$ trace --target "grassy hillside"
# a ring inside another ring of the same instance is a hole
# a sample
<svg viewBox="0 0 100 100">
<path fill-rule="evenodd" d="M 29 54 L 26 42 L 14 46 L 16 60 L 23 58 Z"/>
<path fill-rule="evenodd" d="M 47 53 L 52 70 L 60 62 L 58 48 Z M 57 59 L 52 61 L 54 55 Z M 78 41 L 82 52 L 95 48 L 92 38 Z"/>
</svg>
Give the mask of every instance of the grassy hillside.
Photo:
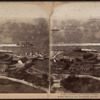
<svg viewBox="0 0 100 100">
<path fill-rule="evenodd" d="M 5 79 L 0 79 L 0 93 L 44 93 L 46 92 L 40 89 L 37 89 L 33 87 L 31 87 L 27 85 L 15 82 Z"/>
</svg>

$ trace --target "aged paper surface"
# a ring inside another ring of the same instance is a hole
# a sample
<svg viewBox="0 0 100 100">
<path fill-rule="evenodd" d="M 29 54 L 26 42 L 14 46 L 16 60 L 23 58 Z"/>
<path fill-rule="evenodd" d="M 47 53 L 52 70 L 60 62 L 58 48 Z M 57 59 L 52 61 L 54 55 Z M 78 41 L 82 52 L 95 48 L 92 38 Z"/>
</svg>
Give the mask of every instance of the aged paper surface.
<svg viewBox="0 0 100 100">
<path fill-rule="evenodd" d="M 50 17 L 50 63 L 51 61 L 50 69 L 51 77 L 50 92 L 51 98 L 57 94 L 57 98 L 65 97 L 66 98 L 99 98 L 100 96 L 99 92 L 100 86 L 100 68 L 99 64 L 100 58 L 99 60 L 100 49 L 99 51 L 100 45 L 100 35 L 99 30 L 100 16 L 99 12 L 100 6 L 99 8 L 100 3 L 98 2 L 93 3 L 93 2 L 79 2 L 75 3 L 66 3 L 60 6 L 57 6 Z"/>
<path fill-rule="evenodd" d="M 100 24 L 100 13 L 99 15 L 100 7 L 100 2 L 73 2 L 67 1 L 57 2 L 39 2 L 33 1 L 35 2 L 0 2 L 0 66 L 0 99 L 7 99 L 11 98 L 13 99 L 18 98 L 16 99 L 39 98 L 96 98 L 100 98 L 100 68 L 100 34 L 99 30 Z"/>
<path fill-rule="evenodd" d="M 17 98 L 25 97 L 30 98 L 32 94 L 36 95 L 34 97 L 36 98 L 40 98 L 42 93 L 45 99 L 46 96 L 47 97 L 49 90 L 49 16 L 45 9 L 39 5 L 26 3 L 16 2 L 17 3 L 11 2 L 5 3 L 1 2 L 0 5 L 0 13 L 1 11 L 0 18 L 0 93 L 3 94 L 1 93 L 5 94 L 0 96 L 0 98 Z M 30 95 L 23 96 L 23 93 L 28 94 Z M 17 93 L 17 97 L 15 93 Z"/>
</svg>

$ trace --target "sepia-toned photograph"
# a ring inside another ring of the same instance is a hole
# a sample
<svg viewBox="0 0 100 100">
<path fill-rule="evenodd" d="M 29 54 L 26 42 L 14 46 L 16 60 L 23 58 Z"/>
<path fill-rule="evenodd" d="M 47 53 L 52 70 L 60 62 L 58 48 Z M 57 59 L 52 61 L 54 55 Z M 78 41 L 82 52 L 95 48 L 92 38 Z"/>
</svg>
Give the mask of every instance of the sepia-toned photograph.
<svg viewBox="0 0 100 100">
<path fill-rule="evenodd" d="M 55 8 L 53 13 L 51 17 L 51 21 L 50 38 L 51 38 L 50 45 L 51 50 L 50 51 L 50 59 L 51 65 L 50 63 L 51 69 L 51 77 L 50 92 L 53 93 L 100 93 L 100 12 L 99 14 L 100 8 L 100 3 L 92 3 L 80 2 L 82 3 L 64 4 Z"/>
<path fill-rule="evenodd" d="M 86 2 L 58 1 L 29 1 L 25 2 L 21 1 L 22 2 L 0 2 L 0 99 L 55 99 L 88 99 L 95 99 L 100 98 L 100 2 Z"/>
<path fill-rule="evenodd" d="M 46 11 L 41 7 L 37 5 L 20 3 L 14 3 L 9 2 L 5 3 L 0 3 L 0 93 L 47 93 L 49 88 L 49 38 L 48 15 Z"/>
</svg>

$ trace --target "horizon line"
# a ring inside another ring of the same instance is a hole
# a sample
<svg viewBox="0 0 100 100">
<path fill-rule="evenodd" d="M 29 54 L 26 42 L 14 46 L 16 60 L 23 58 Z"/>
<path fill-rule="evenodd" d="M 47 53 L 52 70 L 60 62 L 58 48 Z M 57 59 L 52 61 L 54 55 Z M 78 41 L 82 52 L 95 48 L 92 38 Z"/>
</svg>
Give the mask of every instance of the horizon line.
<svg viewBox="0 0 100 100">
<path fill-rule="evenodd" d="M 50 44 L 50 46 L 100 46 L 100 43 L 65 43 L 63 44 Z"/>
</svg>

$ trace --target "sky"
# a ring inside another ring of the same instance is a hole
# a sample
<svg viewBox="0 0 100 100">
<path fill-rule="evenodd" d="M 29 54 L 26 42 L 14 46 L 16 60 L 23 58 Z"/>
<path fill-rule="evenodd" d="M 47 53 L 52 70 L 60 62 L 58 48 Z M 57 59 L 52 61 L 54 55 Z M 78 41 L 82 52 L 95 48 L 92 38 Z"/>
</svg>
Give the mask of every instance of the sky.
<svg viewBox="0 0 100 100">
<path fill-rule="evenodd" d="M 93 18 L 100 18 L 100 2 L 94 2 L 96 3 L 92 2 L 73 2 L 75 3 L 65 4 L 64 4 L 55 8 L 53 13 L 51 17 L 51 20 L 55 19 L 58 20 L 64 20 L 73 19 L 80 20 L 83 21 L 81 20 L 85 21 L 89 19 L 90 17 Z"/>
<path fill-rule="evenodd" d="M 51 28 L 51 37 L 52 43 L 100 43 L 100 6 L 100 2 L 75 2 L 71 3 L 68 4 L 68 3 L 62 5 L 55 8 L 53 13 L 51 17 L 51 24 L 50 22 Z M 91 19 L 96 19 L 94 20 L 89 20 Z M 99 20 L 97 20 L 98 18 Z"/>
<path fill-rule="evenodd" d="M 44 8 L 41 7 L 37 5 L 32 4 L 28 4 L 24 3 L 26 4 L 22 3 L 18 2 L 19 3 L 14 2 L 16 3 L 12 2 L 14 3 L 8 2 L 5 3 L 1 2 L 0 5 L 0 19 L 5 19 L 3 20 L 7 19 L 11 19 L 22 18 L 47 18 L 48 16 L 48 15 Z"/>
</svg>

